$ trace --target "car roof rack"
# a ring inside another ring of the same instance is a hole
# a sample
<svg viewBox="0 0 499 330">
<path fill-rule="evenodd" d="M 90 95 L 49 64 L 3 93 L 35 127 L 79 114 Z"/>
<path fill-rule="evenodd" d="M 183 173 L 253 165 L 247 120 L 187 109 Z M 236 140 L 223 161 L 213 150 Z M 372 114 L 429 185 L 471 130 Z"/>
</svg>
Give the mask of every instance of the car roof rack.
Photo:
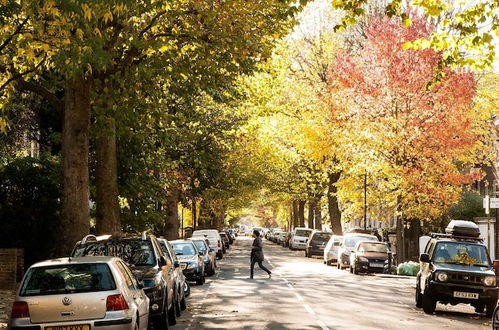
<svg viewBox="0 0 499 330">
<path fill-rule="evenodd" d="M 88 242 L 95 242 L 97 241 L 97 237 L 95 235 L 89 234 L 90 235 L 86 235 L 81 241 L 80 244 L 82 245 Z"/>
<path fill-rule="evenodd" d="M 462 241 L 477 242 L 483 242 L 483 239 L 480 237 L 460 236 L 450 234 L 442 233 L 436 233 L 432 232 L 428 234 L 430 235 L 429 236 L 433 238 L 443 238 L 454 239 Z"/>
</svg>

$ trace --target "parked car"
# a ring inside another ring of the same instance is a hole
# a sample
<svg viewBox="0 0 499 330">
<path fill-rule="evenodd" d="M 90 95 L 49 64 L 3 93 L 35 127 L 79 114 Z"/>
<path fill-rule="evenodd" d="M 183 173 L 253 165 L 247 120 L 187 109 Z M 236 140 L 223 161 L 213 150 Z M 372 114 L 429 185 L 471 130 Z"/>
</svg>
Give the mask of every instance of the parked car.
<svg viewBox="0 0 499 330">
<path fill-rule="evenodd" d="M 310 235 L 309 239 L 307 241 L 305 252 L 305 256 L 310 258 L 315 255 L 323 256 L 324 250 L 327 243 L 333 234 L 330 232 L 316 231 L 314 230 Z"/>
<path fill-rule="evenodd" d="M 189 285 L 184 275 L 177 257 L 170 243 L 166 239 L 162 238 L 158 238 L 158 242 L 159 242 L 163 250 L 174 266 L 174 276 L 175 286 L 178 292 L 178 297 L 181 297 L 178 301 L 179 307 L 177 310 L 186 310 L 186 302 L 185 298 L 190 295 L 190 290 Z M 178 312 L 176 317 L 180 316 Z"/>
<path fill-rule="evenodd" d="M 323 255 L 324 263 L 327 265 L 332 265 L 333 263 L 337 263 L 338 257 L 338 251 L 341 244 L 343 240 L 343 236 L 333 235 L 329 240 L 324 250 Z"/>
<path fill-rule="evenodd" d="M 203 258 L 203 254 L 196 247 L 193 241 L 189 240 L 176 240 L 171 242 L 172 246 L 180 262 L 181 267 L 187 280 L 196 282 L 196 284 L 201 285 L 205 283 L 205 272 Z"/>
<path fill-rule="evenodd" d="M 291 236 L 291 232 L 287 232 L 285 238 L 284 237 L 284 242 L 282 244 L 283 247 L 289 247 L 289 244 Z"/>
<path fill-rule="evenodd" d="M 298 250 L 296 249 L 305 250 L 306 248 L 307 240 L 309 237 L 312 231 L 312 229 L 300 227 L 295 227 L 292 233 L 292 236 L 290 240 L 289 247 L 292 250 Z"/>
<path fill-rule="evenodd" d="M 24 277 L 13 304 L 9 329 L 101 329 L 148 329 L 149 313 L 149 299 L 142 289 L 142 283 L 138 282 L 128 267 L 121 259 L 112 257 L 86 257 L 82 258 L 65 258 L 49 260 L 34 264 L 29 268 Z"/>
<path fill-rule="evenodd" d="M 279 228 L 275 228 L 272 234 L 271 239 L 272 242 L 277 243 L 277 240 L 280 232 L 284 231 L 283 230 Z"/>
<path fill-rule="evenodd" d="M 192 237 L 201 237 L 206 238 L 208 239 L 210 243 L 210 247 L 213 248 L 215 253 L 219 260 L 223 258 L 224 248 L 221 237 L 217 230 L 213 229 L 205 229 L 203 230 L 196 230 L 193 232 Z"/>
<path fill-rule="evenodd" d="M 289 233 L 285 232 L 279 232 L 277 238 L 276 243 L 280 245 L 284 245 L 287 237 L 287 234 Z"/>
<path fill-rule="evenodd" d="M 229 249 L 230 247 L 230 242 L 228 236 L 225 232 L 221 231 L 223 232 L 219 232 L 220 235 L 224 244 L 225 249 Z"/>
<path fill-rule="evenodd" d="M 357 233 L 349 233 L 344 235 L 343 241 L 338 250 L 338 258 L 337 265 L 338 269 L 341 269 L 350 267 L 350 255 L 353 251 L 357 242 L 362 241 L 379 241 L 377 237 L 373 235 Z"/>
<path fill-rule="evenodd" d="M 178 299 L 181 299 L 177 294 L 174 277 L 174 265 L 166 255 L 160 245 L 155 236 L 144 232 L 141 236 L 133 235 L 128 236 L 124 235 L 106 235 L 97 237 L 93 235 L 88 235 L 76 244 L 71 254 L 72 257 L 107 256 L 119 257 L 130 266 L 133 273 L 144 286 L 144 290 L 150 301 L 150 319 L 155 329 L 162 329 L 166 328 L 170 325 L 176 324 L 176 316 L 178 312 L 174 310 L 179 306 Z"/>
<path fill-rule="evenodd" d="M 232 245 L 234 242 L 235 237 L 234 237 L 228 229 L 225 229 L 224 231 L 227 236 L 229 240 L 229 244 Z"/>
<path fill-rule="evenodd" d="M 190 240 L 192 240 L 200 252 L 201 251 L 203 254 L 203 259 L 205 271 L 205 276 L 211 276 L 215 274 L 216 264 L 216 255 L 213 249 L 209 247 L 209 241 L 200 237 L 198 238 L 192 238 L 191 236 Z"/>
<path fill-rule="evenodd" d="M 437 302 L 454 305 L 460 303 L 470 304 L 474 307 L 476 312 L 481 313 L 485 312 L 487 317 L 491 318 L 498 301 L 499 291 L 495 270 L 499 269 L 499 260 L 491 262 L 487 246 L 483 244 L 478 226 L 474 222 L 459 220 L 452 220 L 446 229 L 446 234 L 437 234 L 433 233 L 425 248 L 424 253 L 420 255 L 420 270 L 417 276 L 415 298 L 417 307 L 422 307 L 425 313 L 432 314 L 435 310 Z"/>
<path fill-rule="evenodd" d="M 388 262 L 391 252 L 387 243 L 383 242 L 371 242 L 361 241 L 356 243 L 356 245 L 350 256 L 350 271 L 355 274 L 362 273 L 383 273 L 384 269 L 388 269 Z"/>
</svg>

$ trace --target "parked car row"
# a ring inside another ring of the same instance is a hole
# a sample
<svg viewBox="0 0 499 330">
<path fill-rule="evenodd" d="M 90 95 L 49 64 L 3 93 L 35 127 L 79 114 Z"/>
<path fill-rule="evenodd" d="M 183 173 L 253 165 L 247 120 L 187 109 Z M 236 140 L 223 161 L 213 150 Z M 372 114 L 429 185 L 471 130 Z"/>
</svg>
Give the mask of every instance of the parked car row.
<svg viewBox="0 0 499 330">
<path fill-rule="evenodd" d="M 69 257 L 49 260 L 33 264 L 25 274 L 13 305 L 10 322 L 10 329 L 74 329 L 89 330 L 95 327 L 103 329 L 166 329 L 170 326 L 176 324 L 176 320 L 187 307 L 186 297 L 190 294 L 189 280 L 201 285 L 205 282 L 206 276 L 214 276 L 217 265 L 216 261 L 221 258 L 236 236 L 229 231 L 205 230 L 196 230 L 191 238 L 169 241 L 145 232 L 139 235 L 135 234 L 103 235 L 99 236 L 88 235 L 77 242 Z"/>
</svg>

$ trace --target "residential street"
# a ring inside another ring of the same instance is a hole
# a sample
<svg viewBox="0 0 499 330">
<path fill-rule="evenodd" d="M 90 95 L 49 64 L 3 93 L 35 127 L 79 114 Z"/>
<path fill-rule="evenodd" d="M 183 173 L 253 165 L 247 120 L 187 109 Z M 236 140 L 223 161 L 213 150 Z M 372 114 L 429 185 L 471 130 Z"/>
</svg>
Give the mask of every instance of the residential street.
<svg viewBox="0 0 499 330">
<path fill-rule="evenodd" d="M 317 258 L 311 259 L 305 258 L 303 251 L 291 251 L 265 240 L 266 263 L 273 272 L 271 280 L 257 267 L 254 280 L 249 279 L 248 263 L 251 239 L 247 237 L 239 237 L 219 264 L 219 270 L 215 276 L 209 279 L 203 287 L 193 286 L 187 312 L 182 315 L 175 328 L 198 329 L 438 329 L 446 328 L 455 329 L 490 329 L 489 320 L 475 313 L 473 308 L 463 305 L 453 306 L 437 305 L 436 315 L 428 316 L 414 306 L 414 292 L 415 278 L 389 278 L 381 276 L 354 275 L 323 264 L 322 259 Z"/>
</svg>

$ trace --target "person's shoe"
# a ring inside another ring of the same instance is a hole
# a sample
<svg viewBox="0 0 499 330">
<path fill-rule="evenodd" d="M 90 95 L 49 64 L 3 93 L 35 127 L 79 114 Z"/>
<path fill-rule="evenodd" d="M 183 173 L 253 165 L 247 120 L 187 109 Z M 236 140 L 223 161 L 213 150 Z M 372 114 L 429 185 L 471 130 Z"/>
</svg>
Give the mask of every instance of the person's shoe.
<svg viewBox="0 0 499 330">
<path fill-rule="evenodd" d="M 269 278 L 273 277 L 272 276 L 271 273 L 268 274 Z"/>
</svg>

